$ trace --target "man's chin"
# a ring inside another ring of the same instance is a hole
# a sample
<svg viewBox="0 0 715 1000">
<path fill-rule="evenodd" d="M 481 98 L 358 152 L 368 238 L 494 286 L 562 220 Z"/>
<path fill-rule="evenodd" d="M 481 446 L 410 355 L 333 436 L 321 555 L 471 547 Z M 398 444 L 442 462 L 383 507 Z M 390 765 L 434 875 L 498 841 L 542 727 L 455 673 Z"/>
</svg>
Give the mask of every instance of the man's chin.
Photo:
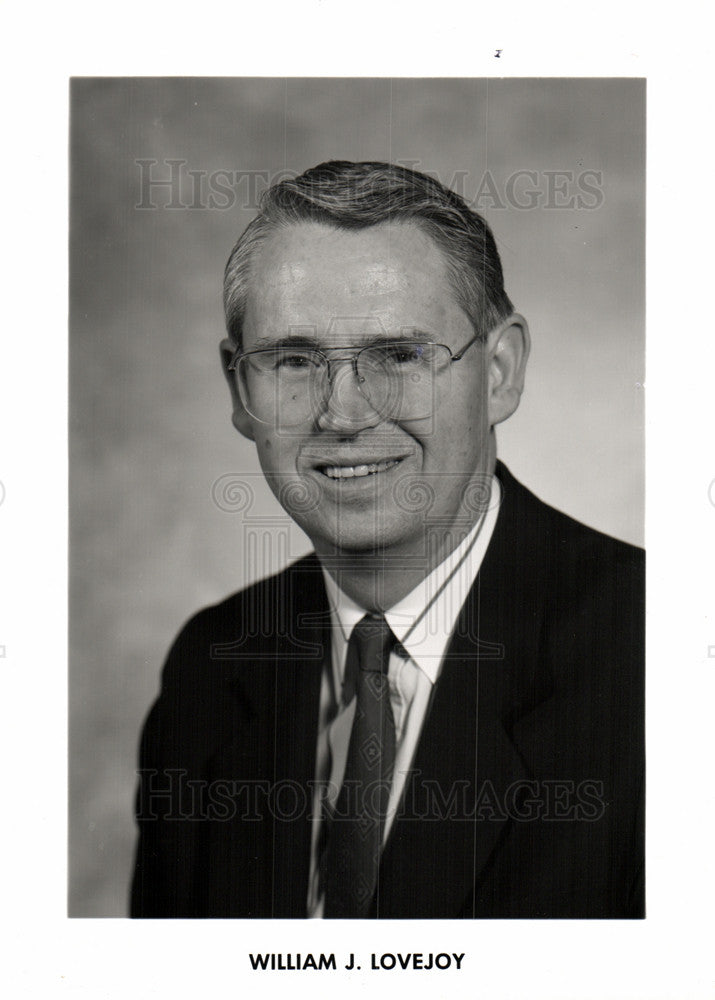
<svg viewBox="0 0 715 1000">
<path fill-rule="evenodd" d="M 322 556 L 340 555 L 350 558 L 366 560 L 385 557 L 389 555 L 393 556 L 403 549 L 408 549 L 410 540 L 404 529 L 393 525 L 379 528 L 364 523 L 370 518 L 367 514 L 362 524 L 350 525 L 341 524 L 339 530 L 335 528 L 313 533 L 308 526 L 302 526 L 314 544 L 317 553 Z"/>
</svg>

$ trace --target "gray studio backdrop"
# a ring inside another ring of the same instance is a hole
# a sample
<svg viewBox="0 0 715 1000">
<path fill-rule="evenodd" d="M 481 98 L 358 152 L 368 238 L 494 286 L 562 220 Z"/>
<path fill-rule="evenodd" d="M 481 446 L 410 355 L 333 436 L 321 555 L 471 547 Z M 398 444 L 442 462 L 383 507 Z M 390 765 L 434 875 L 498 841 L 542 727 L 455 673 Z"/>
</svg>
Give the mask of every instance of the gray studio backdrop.
<svg viewBox="0 0 715 1000">
<path fill-rule="evenodd" d="M 521 410 L 498 433 L 499 454 L 541 498 L 608 533 L 641 544 L 643 525 L 644 82 L 629 80 L 236 79 L 77 79 L 71 87 L 71 361 L 70 915 L 124 916 L 134 842 L 133 811 L 137 741 L 142 720 L 157 690 L 162 659 L 178 628 L 190 614 L 309 549 L 298 528 L 287 531 L 280 509 L 261 481 L 252 446 L 233 430 L 217 352 L 223 329 L 220 296 L 222 271 L 232 244 L 254 214 L 256 197 L 271 180 L 332 158 L 396 160 L 434 174 L 475 203 L 496 231 L 511 299 L 530 322 L 534 347 Z"/>
</svg>

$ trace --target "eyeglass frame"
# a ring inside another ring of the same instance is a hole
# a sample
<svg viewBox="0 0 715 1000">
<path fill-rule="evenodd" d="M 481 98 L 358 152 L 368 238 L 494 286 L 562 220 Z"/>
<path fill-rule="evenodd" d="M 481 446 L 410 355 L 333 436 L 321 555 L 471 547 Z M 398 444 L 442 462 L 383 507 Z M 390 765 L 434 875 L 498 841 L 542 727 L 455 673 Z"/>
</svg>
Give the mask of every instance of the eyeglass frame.
<svg viewBox="0 0 715 1000">
<path fill-rule="evenodd" d="M 360 354 L 377 346 L 396 344 L 413 344 L 426 345 L 443 348 L 448 352 L 450 364 L 461 360 L 471 346 L 481 340 L 481 335 L 477 333 L 461 350 L 454 354 L 451 353 L 451 348 L 447 345 L 428 340 L 394 339 L 386 338 L 364 346 L 326 347 L 311 347 L 304 345 L 296 345 L 296 351 L 301 349 L 314 352 L 325 362 L 325 370 L 327 370 L 328 385 L 332 387 L 333 379 L 330 366 L 332 361 L 351 361 L 354 374 L 358 385 L 367 380 L 359 375 L 357 362 Z M 275 350 L 281 346 L 289 347 L 292 345 L 284 345 L 276 344 L 243 352 L 242 346 L 237 347 L 226 369 L 231 372 L 237 372 L 237 366 L 239 361 L 252 355 Z M 344 357 L 337 357 L 329 358 L 325 351 L 347 350 L 357 352 Z M 247 409 L 248 413 L 260 423 L 270 424 L 255 416 Z M 368 403 L 371 401 L 365 397 Z"/>
</svg>

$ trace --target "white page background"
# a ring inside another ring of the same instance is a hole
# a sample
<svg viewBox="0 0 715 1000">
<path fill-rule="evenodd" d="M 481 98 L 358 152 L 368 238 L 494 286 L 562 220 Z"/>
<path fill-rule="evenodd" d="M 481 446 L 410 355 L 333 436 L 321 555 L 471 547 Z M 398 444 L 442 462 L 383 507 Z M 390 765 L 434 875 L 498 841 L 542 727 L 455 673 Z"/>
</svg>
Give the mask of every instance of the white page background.
<svg viewBox="0 0 715 1000">
<path fill-rule="evenodd" d="M 0 736 L 5 766 L 5 976 L 9 996 L 164 997 L 268 995 L 289 990 L 295 998 L 337 991 L 344 997 L 409 992 L 412 997 L 682 998 L 711 996 L 713 794 L 711 776 L 715 625 L 712 620 L 712 559 L 715 518 L 712 394 L 713 336 L 708 308 L 712 266 L 711 58 L 702 4 L 684 3 L 661 25 L 653 8 L 612 3 L 587 10 L 559 4 L 547 9 L 521 3 L 490 12 L 467 4 L 418 8 L 413 3 L 348 5 L 310 0 L 300 5 L 124 5 L 106 10 L 90 3 L 5 5 L 2 12 L 4 103 L 3 157 L 5 314 L 0 382 L 3 449 L 0 459 L 0 536 L 2 540 L 0 666 L 4 715 Z M 69 920 L 66 915 L 66 465 L 67 148 L 68 78 L 73 75 L 334 75 L 646 76 L 648 80 L 648 163 L 647 546 L 649 555 L 648 764 L 648 918 L 641 922 L 408 922 L 346 925 L 306 922 Z M 362 973 L 253 973 L 248 952 L 358 953 Z M 461 972 L 368 972 L 369 954 L 387 952 L 466 952 Z"/>
</svg>

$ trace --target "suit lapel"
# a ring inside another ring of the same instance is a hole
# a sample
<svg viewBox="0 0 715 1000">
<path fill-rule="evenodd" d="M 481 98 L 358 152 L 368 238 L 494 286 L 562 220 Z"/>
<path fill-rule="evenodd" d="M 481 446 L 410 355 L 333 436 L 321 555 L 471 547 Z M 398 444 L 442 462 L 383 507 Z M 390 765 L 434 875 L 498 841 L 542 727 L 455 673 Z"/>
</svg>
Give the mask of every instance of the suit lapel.
<svg viewBox="0 0 715 1000">
<path fill-rule="evenodd" d="M 212 871 L 219 871 L 222 884 L 212 886 L 211 911 L 231 916 L 233 911 L 259 917 L 289 918 L 305 917 L 309 878 L 312 802 L 322 669 L 329 636 L 319 613 L 327 605 L 320 566 L 312 556 L 292 566 L 273 582 L 270 593 L 258 596 L 259 610 L 275 629 L 242 646 L 241 661 L 227 663 L 227 695 L 241 701 L 243 721 L 234 739 L 220 749 L 211 764 L 215 774 L 239 776 L 250 785 L 252 820 L 240 815 L 217 831 L 222 843 L 213 847 Z M 218 867 L 217 858 L 226 860 Z"/>
<path fill-rule="evenodd" d="M 321 613 L 327 606 L 322 574 L 316 558 L 298 564 L 286 575 L 290 591 L 281 595 L 279 607 L 295 609 L 294 626 L 279 644 L 276 661 L 275 712 L 270 732 L 275 733 L 273 833 L 274 855 L 272 917 L 305 917 L 309 877 L 313 803 L 311 795 L 315 776 L 321 681 L 325 657 L 330 655 L 329 631 Z"/>
<path fill-rule="evenodd" d="M 431 917 L 478 916 L 489 911 L 488 871 L 512 833 L 511 815 L 518 800 L 520 783 L 532 778 L 529 746 L 522 752 L 515 742 L 514 728 L 551 694 L 550 678 L 540 676 L 538 651 L 544 595 L 540 574 L 546 571 L 526 539 L 528 523 L 517 485 L 503 468 L 498 472 L 505 494 L 493 537 L 478 576 L 463 608 L 447 653 L 423 730 L 402 810 L 385 850 L 381 872 L 379 916 L 398 917 L 414 913 Z"/>
<path fill-rule="evenodd" d="M 276 711 L 274 719 L 275 745 L 274 795 L 272 810 L 274 855 L 272 917 L 305 917 L 309 879 L 311 838 L 312 790 L 314 784 L 322 664 L 321 660 L 293 661 L 281 666 L 277 674 Z"/>
</svg>

